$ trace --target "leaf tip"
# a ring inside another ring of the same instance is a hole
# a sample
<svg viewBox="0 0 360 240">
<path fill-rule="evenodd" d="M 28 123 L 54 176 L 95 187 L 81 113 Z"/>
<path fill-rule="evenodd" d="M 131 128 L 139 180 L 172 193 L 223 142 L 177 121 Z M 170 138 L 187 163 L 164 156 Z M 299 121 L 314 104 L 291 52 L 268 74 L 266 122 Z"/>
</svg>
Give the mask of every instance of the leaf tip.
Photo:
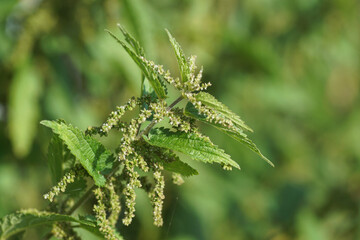
<svg viewBox="0 0 360 240">
<path fill-rule="evenodd" d="M 271 166 L 274 167 L 276 166 L 271 162 L 273 161 L 271 161 L 263 155 L 260 156 Z"/>
<path fill-rule="evenodd" d="M 44 126 L 49 127 L 49 125 L 50 121 L 48 120 L 44 120 L 40 121 L 40 124 Z"/>
</svg>

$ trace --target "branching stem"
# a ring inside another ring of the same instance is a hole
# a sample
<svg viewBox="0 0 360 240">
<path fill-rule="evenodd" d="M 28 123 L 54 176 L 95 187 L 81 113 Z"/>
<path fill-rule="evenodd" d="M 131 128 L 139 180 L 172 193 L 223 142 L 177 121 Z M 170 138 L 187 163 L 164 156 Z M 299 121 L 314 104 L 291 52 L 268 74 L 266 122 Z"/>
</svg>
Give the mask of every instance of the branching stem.
<svg viewBox="0 0 360 240">
<path fill-rule="evenodd" d="M 157 123 L 155 119 L 153 119 L 151 123 L 142 131 L 137 135 L 136 140 L 139 140 L 142 135 L 145 135 L 149 133 L 149 132 L 156 123 Z M 181 95 L 180 97 L 179 97 L 172 103 L 167 107 L 166 111 L 168 111 L 172 109 L 176 104 L 180 102 L 183 98 Z"/>
</svg>

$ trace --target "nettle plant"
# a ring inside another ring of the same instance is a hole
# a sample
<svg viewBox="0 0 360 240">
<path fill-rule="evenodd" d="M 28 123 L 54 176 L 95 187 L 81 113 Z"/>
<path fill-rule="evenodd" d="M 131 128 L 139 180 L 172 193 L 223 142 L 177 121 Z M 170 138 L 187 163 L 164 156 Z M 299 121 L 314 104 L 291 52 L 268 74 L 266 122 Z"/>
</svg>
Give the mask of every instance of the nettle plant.
<svg viewBox="0 0 360 240">
<path fill-rule="evenodd" d="M 204 122 L 222 131 L 252 150 L 271 165 L 273 165 L 260 151 L 244 132 L 252 130 L 231 110 L 206 91 L 211 84 L 202 82 L 202 67 L 197 73 L 194 56 L 186 58 L 179 44 L 167 30 L 168 37 L 175 53 L 180 71 L 180 78 L 174 78 L 162 65 L 158 65 L 146 58 L 143 48 L 121 25 L 118 26 L 125 38 L 121 40 L 108 30 L 108 32 L 125 50 L 142 71 L 142 89 L 140 97 L 132 97 L 125 105 L 117 107 L 100 127 L 90 127 L 84 132 L 62 120 L 51 121 L 45 120 L 40 123 L 51 129 L 54 133 L 49 145 L 48 158 L 52 179 L 55 185 L 43 197 L 51 202 L 45 212 L 32 209 L 19 211 L 4 217 L 0 222 L 0 239 L 6 239 L 15 234 L 19 234 L 29 227 L 49 224 L 52 228 L 44 238 L 56 237 L 62 239 L 80 239 L 75 230 L 77 228 L 82 228 L 108 240 L 123 239 L 115 228 L 122 210 L 124 216 L 121 220 L 124 225 L 130 225 L 135 215 L 136 188 L 143 188 L 147 193 L 153 207 L 153 221 L 156 226 L 163 226 L 162 213 L 165 187 L 164 170 L 171 173 L 174 184 L 183 184 L 183 178 L 198 174 L 197 170 L 179 159 L 178 152 L 188 156 L 192 159 L 206 163 L 219 163 L 225 170 L 240 169 L 239 165 L 217 146 L 213 144 L 209 138 L 201 133 L 196 125 L 197 121 Z M 114 152 L 107 149 L 94 136 L 106 137 L 113 130 L 123 133 L 119 145 Z M 94 194 L 97 202 L 93 207 L 93 215 L 73 216 L 74 212 Z M 179 91 L 179 97 L 171 103 L 167 102 L 167 88 L 170 84 Z M 122 118 L 128 111 L 139 110 L 137 117 L 125 122 Z M 155 127 L 160 121 L 167 121 L 171 127 Z M 175 106 L 182 101 L 187 101 L 186 106 L 181 108 Z"/>
</svg>

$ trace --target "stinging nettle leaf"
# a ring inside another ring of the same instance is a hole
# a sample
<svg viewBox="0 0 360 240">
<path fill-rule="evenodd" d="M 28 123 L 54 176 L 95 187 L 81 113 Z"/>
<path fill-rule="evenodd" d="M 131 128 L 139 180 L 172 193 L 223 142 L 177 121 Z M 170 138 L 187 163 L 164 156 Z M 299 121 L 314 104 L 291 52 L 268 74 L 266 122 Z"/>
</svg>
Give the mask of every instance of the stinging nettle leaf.
<svg viewBox="0 0 360 240">
<path fill-rule="evenodd" d="M 165 162 L 163 165 L 164 169 L 168 171 L 181 174 L 183 176 L 187 177 L 195 175 L 199 175 L 198 174 L 197 170 L 196 170 L 186 163 L 181 161 L 179 159 L 169 162 Z"/>
<path fill-rule="evenodd" d="M 193 159 L 207 163 L 213 163 L 213 162 L 221 164 L 233 166 L 234 167 L 240 169 L 240 166 L 234 161 L 230 157 L 230 156 L 207 139 L 199 136 L 194 133 L 176 132 L 171 132 L 170 129 L 160 128 L 155 128 L 150 131 L 149 136 L 143 136 L 144 139 L 151 145 L 164 148 L 169 149 L 183 153 L 189 156 Z"/>
<path fill-rule="evenodd" d="M 219 124 L 213 122 L 207 121 L 206 116 L 199 114 L 198 110 L 195 108 L 193 104 L 189 102 L 186 106 L 184 110 L 185 115 L 186 115 L 197 120 L 204 122 L 211 125 L 215 127 L 221 131 L 227 134 L 236 140 L 243 144 L 258 155 L 272 166 L 274 167 L 274 165 L 269 159 L 264 156 L 258 148 L 247 136 L 240 128 L 235 128 L 238 130 L 237 131 L 227 128 Z"/>
<path fill-rule="evenodd" d="M 165 170 L 172 172 L 178 173 L 186 177 L 192 176 L 194 175 L 198 175 L 198 174 L 197 170 L 193 168 L 189 165 L 186 163 L 181 161 L 177 155 L 171 150 L 163 148 L 158 147 L 156 151 L 149 151 L 151 152 L 144 157 L 149 161 L 157 162 L 161 162 Z"/>
<path fill-rule="evenodd" d="M 60 122 L 44 120 L 41 124 L 52 129 L 53 132 L 58 135 L 60 139 L 62 139 L 70 151 L 79 161 L 89 174 L 94 179 L 96 186 L 102 186 L 105 184 L 106 180 L 102 172 L 109 170 L 114 160 L 111 152 L 105 149 L 103 145 L 95 139 L 90 136 L 86 135 L 81 131 L 77 128 L 67 124 Z"/>
<path fill-rule="evenodd" d="M 98 229 L 96 223 L 88 220 L 82 219 L 81 220 L 71 216 L 47 212 L 42 212 L 35 210 L 26 210 L 7 215 L 0 219 L 0 240 L 4 240 L 10 237 L 15 234 L 25 230 L 30 227 L 34 227 L 42 225 L 50 225 L 56 222 L 71 222 L 78 223 L 80 227 L 100 237 L 104 237 L 102 233 Z"/>
<path fill-rule="evenodd" d="M 152 69 L 145 64 L 141 58 L 144 56 L 139 56 L 135 51 L 130 48 L 122 41 L 118 38 L 112 33 L 110 31 L 106 30 L 125 50 L 133 60 L 136 63 L 150 83 L 159 99 L 163 99 L 167 97 L 165 85 L 166 84 L 162 83 L 157 73 Z"/>
<path fill-rule="evenodd" d="M 241 120 L 239 116 L 234 113 L 225 105 L 219 101 L 213 96 L 210 94 L 206 92 L 200 92 L 195 95 L 196 100 L 201 102 L 203 104 L 217 113 L 220 114 L 227 119 L 231 120 L 234 124 L 236 127 L 253 132 L 253 131 L 250 127 L 245 124 L 243 120 Z"/>
<path fill-rule="evenodd" d="M 127 42 L 132 46 L 136 53 L 140 56 L 145 56 L 145 54 L 144 50 L 141 46 L 139 42 L 129 33 L 126 30 L 121 24 L 117 24 L 118 27 L 124 36 L 126 41 Z"/>
<path fill-rule="evenodd" d="M 180 45 L 167 29 L 165 29 L 168 35 L 169 40 L 172 45 L 173 48 L 177 59 L 180 72 L 181 76 L 181 80 L 184 82 L 188 81 L 188 76 L 190 72 L 190 69 L 185 55 Z"/>
</svg>

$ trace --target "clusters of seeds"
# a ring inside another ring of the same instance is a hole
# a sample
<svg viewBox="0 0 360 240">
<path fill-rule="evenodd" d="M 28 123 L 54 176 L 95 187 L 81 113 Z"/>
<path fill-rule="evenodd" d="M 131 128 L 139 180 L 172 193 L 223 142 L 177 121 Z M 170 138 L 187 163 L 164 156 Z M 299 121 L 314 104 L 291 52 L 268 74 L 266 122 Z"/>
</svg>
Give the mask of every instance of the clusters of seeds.
<svg viewBox="0 0 360 240">
<path fill-rule="evenodd" d="M 97 202 L 93 209 L 95 213 L 96 218 L 99 229 L 104 235 L 106 239 L 111 240 L 118 240 L 115 229 L 114 230 L 113 220 L 110 221 L 107 217 L 107 215 L 105 203 L 105 197 L 103 192 L 101 188 L 98 188 L 94 190 L 94 192 Z M 117 214 L 119 213 L 118 211 Z"/>
<path fill-rule="evenodd" d="M 114 181 L 115 183 L 115 179 L 113 176 L 111 179 L 110 177 L 108 184 L 106 184 L 105 188 L 107 189 L 109 197 L 109 205 L 110 203 L 109 209 L 111 209 L 111 213 L 108 218 L 110 226 L 116 227 L 115 226 L 119 217 L 120 211 L 121 213 L 121 208 L 120 199 L 118 195 L 115 190 Z"/>
<path fill-rule="evenodd" d="M 73 229 L 69 223 L 62 222 L 58 222 L 58 223 L 53 224 L 51 232 L 56 238 L 70 240 L 81 240 L 81 239 L 78 235 Z"/>
<path fill-rule="evenodd" d="M 149 194 L 149 199 L 150 197 L 153 207 L 153 212 L 154 224 L 157 226 L 162 226 L 163 224 L 162 212 L 163 206 L 163 201 L 165 197 L 164 192 L 165 184 L 164 177 L 161 172 L 163 169 L 162 165 L 158 164 L 154 164 L 154 166 L 155 170 L 153 176 L 154 174 L 155 185 L 153 189 Z"/>
<path fill-rule="evenodd" d="M 201 114 L 205 115 L 207 121 L 212 122 L 216 124 L 219 124 L 231 130 L 238 131 L 238 130 L 231 120 L 226 118 L 222 115 L 218 113 L 204 105 L 199 101 L 197 101 L 195 97 L 188 100 L 195 106 L 195 107 L 199 112 Z"/>
<path fill-rule="evenodd" d="M 211 109 L 206 106 L 197 100 L 196 96 L 197 92 L 206 90 L 211 84 L 210 82 L 206 83 L 201 83 L 203 68 L 196 74 L 196 68 L 197 70 L 196 61 L 196 56 L 191 56 L 188 60 L 189 70 L 187 74 L 186 79 L 172 78 L 169 70 L 165 71 L 162 65 L 157 65 L 152 61 L 150 61 L 143 57 L 140 57 L 143 62 L 154 71 L 159 75 L 162 76 L 165 81 L 172 85 L 179 90 L 183 97 L 191 102 L 199 112 L 201 114 L 205 115 L 207 120 L 223 126 L 236 131 L 238 130 L 230 119 L 226 119 L 225 117 Z"/>
<path fill-rule="evenodd" d="M 133 96 L 132 98 L 128 100 L 127 104 L 126 104 L 122 106 L 118 106 L 116 110 L 111 112 L 110 115 L 106 121 L 101 127 L 100 132 L 108 133 L 110 130 L 120 122 L 120 119 L 128 109 L 129 111 L 133 110 L 136 106 L 137 104 L 137 100 Z"/>
<path fill-rule="evenodd" d="M 59 195 L 61 192 L 65 192 L 66 188 L 69 183 L 73 183 L 75 180 L 75 171 L 71 170 L 70 172 L 66 173 L 58 183 L 57 185 L 52 187 L 52 189 L 47 193 L 43 195 L 44 199 L 48 199 L 51 202 L 53 202 L 55 196 Z"/>
<path fill-rule="evenodd" d="M 81 165 L 77 164 L 65 174 L 57 184 L 56 186 L 53 186 L 49 192 L 43 195 L 44 199 L 48 199 L 51 202 L 53 202 L 55 197 L 56 196 L 60 194 L 61 192 L 65 192 L 68 185 L 69 184 L 74 182 L 75 181 L 75 177 L 79 178 L 79 177 L 87 175 L 87 173 L 86 171 Z"/>
<path fill-rule="evenodd" d="M 135 188 L 139 188 L 142 186 L 138 176 L 140 176 L 138 172 L 134 169 L 136 165 L 137 161 L 135 159 L 135 162 L 133 157 L 133 161 L 125 161 L 124 175 L 125 173 L 128 177 L 128 181 L 123 191 L 123 193 L 125 197 L 125 208 L 126 208 L 124 213 L 125 215 L 122 221 L 124 225 L 129 225 L 132 221 L 132 220 L 135 216 L 135 203 L 136 197 Z"/>
<path fill-rule="evenodd" d="M 184 115 L 182 110 L 178 108 L 175 108 L 168 112 L 167 117 L 169 118 L 169 122 L 172 126 L 174 128 L 177 130 L 185 132 L 190 132 L 190 131 L 194 132 L 198 132 L 197 129 L 194 124 L 193 125 L 191 119 L 187 117 Z"/>
<path fill-rule="evenodd" d="M 184 180 L 181 175 L 182 174 L 174 173 L 173 172 L 172 177 L 173 183 L 177 185 L 182 185 L 184 182 Z"/>
<path fill-rule="evenodd" d="M 181 92 L 184 97 L 189 93 L 206 90 L 212 83 L 202 83 L 201 81 L 203 68 L 202 67 L 196 76 L 195 72 L 197 68 L 195 62 L 197 56 L 192 56 L 188 59 L 189 67 L 189 72 L 186 77 L 187 79 L 183 79 L 175 78 L 171 77 L 171 74 L 169 70 L 165 71 L 162 65 L 158 65 L 151 61 L 143 57 L 140 57 L 144 64 L 150 68 L 159 75 L 163 77 L 165 81 L 172 85 Z"/>
</svg>

